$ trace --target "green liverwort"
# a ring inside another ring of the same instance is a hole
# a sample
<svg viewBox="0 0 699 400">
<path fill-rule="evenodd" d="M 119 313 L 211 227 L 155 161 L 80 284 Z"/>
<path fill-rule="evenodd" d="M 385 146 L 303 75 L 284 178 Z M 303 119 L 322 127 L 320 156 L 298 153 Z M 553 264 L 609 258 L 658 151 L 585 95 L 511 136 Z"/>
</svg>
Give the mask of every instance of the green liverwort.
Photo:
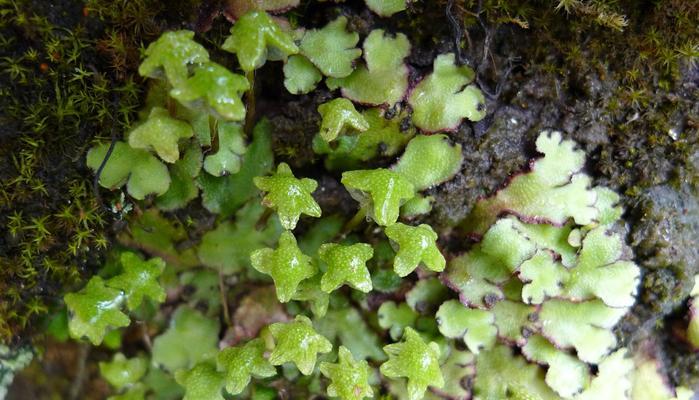
<svg viewBox="0 0 699 400">
<path fill-rule="evenodd" d="M 272 376 L 276 374 L 276 370 L 265 357 L 266 347 L 264 339 L 256 338 L 241 346 L 227 348 L 223 350 L 218 354 L 217 359 L 218 366 L 225 371 L 225 388 L 231 394 L 235 395 L 241 393 L 249 383 L 252 376 L 263 378 Z"/>
<path fill-rule="evenodd" d="M 341 181 L 348 189 L 355 200 L 359 201 L 360 205 L 377 224 L 384 226 L 388 226 L 396 222 L 399 215 L 400 206 L 415 195 L 414 186 L 402 175 L 393 171 L 379 168 L 372 170 L 360 170 L 344 172 Z"/>
<path fill-rule="evenodd" d="M 362 360 L 358 361 L 354 359 L 350 351 L 345 346 L 340 346 L 338 353 L 339 362 L 335 363 L 322 362 L 320 365 L 320 370 L 322 374 L 332 381 L 327 390 L 328 395 L 332 397 L 338 397 L 343 400 L 361 400 L 367 397 L 373 397 L 373 391 L 368 381 L 371 370 L 366 361 Z"/>
<path fill-rule="evenodd" d="M 403 342 L 388 345 L 383 348 L 390 358 L 380 368 L 381 373 L 388 378 L 397 378 L 404 377 L 408 379 L 408 400 L 421 400 L 428 386 L 441 387 L 445 384 L 439 365 L 440 348 L 435 342 L 426 343 L 414 329 L 408 327 L 405 331 Z"/>
<path fill-rule="evenodd" d="M 269 326 L 269 330 L 274 338 L 275 343 L 275 347 L 269 358 L 272 365 L 281 365 L 287 362 L 293 362 L 302 374 L 306 375 L 310 375 L 313 371 L 316 361 L 317 353 L 329 353 L 332 349 L 332 345 L 326 338 L 319 334 L 314 330 L 310 319 L 301 315 L 297 315 L 294 321 L 283 323 L 275 323 Z"/>
<path fill-rule="evenodd" d="M 87 337 L 95 345 L 100 345 L 108 328 L 127 327 L 130 323 L 129 317 L 121 311 L 121 306 L 125 299 L 124 294 L 119 290 L 105 286 L 104 282 L 99 276 L 94 276 L 82 290 L 76 293 L 70 293 L 63 297 L 71 315 L 69 323 L 69 331 L 72 337 L 76 338 Z"/>
<path fill-rule="evenodd" d="M 145 52 L 146 56 L 139 68 L 139 72 L 140 76 L 157 77 L 160 75 L 160 70 L 164 71 L 164 75 L 174 87 L 180 86 L 187 78 L 189 74 L 189 65 L 205 63 L 209 61 L 209 55 L 205 48 L 193 40 L 194 32 L 186 30 L 175 31 L 167 32 L 162 35 L 154 42 L 149 45 Z"/>
<path fill-rule="evenodd" d="M 369 124 L 362 114 L 357 111 L 351 101 L 344 98 L 336 98 L 319 106 L 318 111 L 322 117 L 322 121 L 320 129 L 320 135 L 325 141 L 329 142 L 335 139 L 349 129 L 354 129 L 358 131 L 365 131 L 369 128 Z"/>
<path fill-rule="evenodd" d="M 159 107 L 154 107 L 149 115 L 147 120 L 130 132 L 128 141 L 131 148 L 149 150 L 153 149 L 162 160 L 172 164 L 179 159 L 179 153 L 178 140 L 185 138 L 189 138 L 193 136 L 194 132 L 191 126 L 187 123 L 171 117 L 167 110 Z"/>
<path fill-rule="evenodd" d="M 258 177 L 254 178 L 254 184 L 261 190 L 268 193 L 263 200 L 263 204 L 277 211 L 281 223 L 284 228 L 291 230 L 295 228 L 300 215 L 304 214 L 316 217 L 321 217 L 321 211 L 320 207 L 313 198 L 311 194 L 317 187 L 317 181 L 307 178 L 299 179 L 294 176 L 289 166 L 285 163 L 279 163 L 276 173 L 269 177 Z"/>
<path fill-rule="evenodd" d="M 120 260 L 123 270 L 121 274 L 109 279 L 106 283 L 107 286 L 121 290 L 125 297 L 128 308 L 133 311 L 139 307 L 145 297 L 160 303 L 165 300 L 165 292 L 158 281 L 158 277 L 161 275 L 165 268 L 165 262 L 159 258 L 154 258 L 146 261 L 142 260 L 139 256 L 131 252 L 125 252 L 120 255 Z"/>
<path fill-rule="evenodd" d="M 316 271 L 316 267 L 312 264 L 310 257 L 302 253 L 298 246 L 294 235 L 288 231 L 284 231 L 280 237 L 278 248 L 274 250 L 267 248 L 256 250 L 251 255 L 251 262 L 253 267 L 260 272 L 270 275 L 274 281 L 278 300 L 284 303 L 289 301 L 294 294 L 300 282 L 315 275 Z"/>
<path fill-rule="evenodd" d="M 372 286 L 371 277 L 365 263 L 373 256 L 373 249 L 370 245 L 363 243 L 359 243 L 351 245 L 343 245 L 332 243 L 320 246 L 318 253 L 319 258 L 326 263 L 328 267 L 321 280 L 321 289 L 326 292 L 331 292 L 346 283 L 352 287 L 363 292 L 367 293 L 372 290 Z"/>
<path fill-rule="evenodd" d="M 385 232 L 389 239 L 399 247 L 394 262 L 394 270 L 399 276 L 403 277 L 409 274 L 422 263 L 430 270 L 439 272 L 445 269 L 446 261 L 436 245 L 437 235 L 431 227 L 425 223 L 418 226 L 412 226 L 399 223 L 386 227 Z"/>
<path fill-rule="evenodd" d="M 222 45 L 222 49 L 236 54 L 240 65 L 243 70 L 249 72 L 260 67 L 267 61 L 268 47 L 272 47 L 287 56 L 298 53 L 298 48 L 289 34 L 273 21 L 271 17 L 263 11 L 252 11 L 239 18 L 231 29 L 231 34 Z"/>
</svg>

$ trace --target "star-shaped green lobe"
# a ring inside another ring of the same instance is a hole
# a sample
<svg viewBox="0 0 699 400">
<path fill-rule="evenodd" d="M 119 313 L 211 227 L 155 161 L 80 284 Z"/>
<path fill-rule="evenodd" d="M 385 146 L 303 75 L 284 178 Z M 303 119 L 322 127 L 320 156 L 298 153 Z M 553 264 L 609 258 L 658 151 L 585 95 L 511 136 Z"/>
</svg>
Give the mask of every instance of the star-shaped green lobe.
<svg viewBox="0 0 699 400">
<path fill-rule="evenodd" d="M 121 290 L 125 296 L 128 308 L 133 311 L 140 306 L 145 296 L 159 303 L 165 301 L 165 292 L 158 282 L 158 278 L 164 270 L 165 266 L 165 262 L 159 258 L 154 258 L 147 261 L 142 260 L 139 256 L 131 252 L 125 252 L 120 255 L 120 262 L 123 269 L 122 273 L 106 281 L 106 286 Z"/>
<path fill-rule="evenodd" d="M 389 360 L 380 366 L 380 373 L 389 378 L 396 378 L 405 377 L 408 381 L 408 400 L 421 400 L 428 386 L 441 387 L 445 384 L 438 361 L 440 353 L 439 346 L 433 342 L 426 344 L 416 331 L 409 327 L 405 331 L 403 342 L 391 344 L 384 347 L 384 351 L 388 354 Z"/>
<path fill-rule="evenodd" d="M 270 356 L 269 360 L 272 365 L 281 365 L 287 362 L 293 362 L 302 374 L 306 375 L 310 375 L 313 371 L 318 353 L 329 353 L 332 349 L 332 344 L 326 338 L 315 331 L 309 318 L 302 315 L 297 315 L 294 321 L 283 323 L 274 323 L 268 327 L 275 341 L 275 347 Z"/>
<path fill-rule="evenodd" d="M 67 294 L 64 299 L 71 316 L 69 323 L 69 331 L 72 337 L 78 339 L 86 336 L 93 345 L 99 345 L 102 341 L 108 327 L 116 328 L 128 326 L 131 320 L 120 309 L 125 297 L 121 291 L 105 286 L 104 281 L 99 277 L 95 275 L 81 291 Z"/>
<path fill-rule="evenodd" d="M 188 66 L 191 64 L 204 63 L 209 61 L 209 55 L 205 48 L 193 40 L 194 32 L 186 30 L 174 31 L 164 33 L 159 39 L 149 45 L 145 52 L 146 56 L 139 68 L 140 76 L 157 77 L 161 68 L 164 70 L 165 76 L 174 87 L 178 87 L 186 80 L 189 73 Z"/>
<path fill-rule="evenodd" d="M 265 357 L 266 347 L 263 339 L 257 338 L 248 342 L 242 346 L 226 348 L 219 353 L 217 357 L 217 363 L 220 368 L 225 371 L 225 389 L 231 394 L 235 395 L 241 393 L 249 383 L 252 375 L 263 378 L 272 376 L 276 374 L 276 370 Z"/>
<path fill-rule="evenodd" d="M 320 282 L 320 288 L 325 292 L 329 293 L 346 283 L 352 287 L 365 293 L 369 293 L 372 288 L 371 281 L 371 277 L 365 263 L 374 255 L 374 249 L 369 245 L 365 243 L 359 243 L 347 246 L 334 243 L 326 243 L 318 248 L 318 257 L 328 265 L 328 268 Z"/>
<path fill-rule="evenodd" d="M 437 235 L 431 227 L 425 223 L 418 226 L 412 226 L 399 223 L 386 227 L 385 232 L 389 239 L 393 242 L 397 244 L 399 248 L 394 260 L 394 270 L 399 276 L 404 277 L 411 273 L 421 263 L 431 270 L 437 272 L 443 271 L 447 262 L 436 245 Z"/>
<path fill-rule="evenodd" d="M 185 388 L 185 394 L 182 400 L 225 400 L 222 393 L 223 383 L 224 380 L 223 373 L 217 371 L 216 367 L 211 361 L 204 361 L 196 365 L 190 370 L 180 370 L 175 373 L 175 379 L 179 385 Z"/>
<path fill-rule="evenodd" d="M 304 214 L 315 217 L 321 217 L 321 211 L 320 207 L 313 198 L 311 194 L 317 187 L 317 181 L 307 178 L 299 179 L 294 176 L 289 166 L 285 163 L 280 163 L 277 168 L 277 172 L 268 177 L 255 177 L 253 181 L 256 186 L 267 194 L 262 201 L 264 205 L 276 210 L 279 216 L 280 222 L 285 229 L 291 230 L 295 228 L 300 215 Z"/>
<path fill-rule="evenodd" d="M 346 131 L 351 128 L 360 131 L 365 131 L 369 128 L 369 124 L 362 114 L 357 111 L 351 101 L 344 98 L 336 98 L 319 106 L 318 111 L 322 118 L 320 131 L 320 135 L 325 141 L 330 142 Z"/>
<path fill-rule="evenodd" d="M 99 367 L 101 375 L 113 386 L 118 390 L 136 383 L 144 376 L 148 368 L 148 360 L 144 357 L 136 357 L 128 359 L 121 353 L 116 353 L 111 362 L 99 362 Z"/>
<path fill-rule="evenodd" d="M 260 67 L 264 64 L 267 58 L 268 47 L 272 47 L 287 56 L 298 53 L 298 48 L 289 34 L 285 32 L 274 22 L 268 14 L 263 11 L 252 11 L 239 18 L 230 30 L 231 34 L 222 45 L 223 49 L 236 54 L 240 65 L 243 70 L 248 72 Z"/>
<path fill-rule="evenodd" d="M 366 360 L 356 361 L 349 350 L 345 346 L 340 346 L 338 354 L 339 360 L 337 363 L 322 362 L 320 365 L 320 370 L 323 375 L 330 379 L 332 383 L 327 388 L 327 392 L 330 397 L 338 397 L 343 400 L 360 400 L 366 397 L 373 397 L 373 391 L 368 382 L 368 378 L 371 371 Z"/>
<path fill-rule="evenodd" d="M 368 215 L 379 225 L 388 226 L 396 222 L 399 214 L 400 206 L 415 195 L 414 186 L 402 175 L 391 170 L 379 168 L 372 170 L 360 170 L 343 172 L 341 182 L 347 188 L 354 199 L 360 202 L 361 207 L 366 210 Z"/>
<path fill-rule="evenodd" d="M 298 246 L 294 235 L 288 231 L 284 231 L 281 235 L 277 249 L 273 250 L 269 248 L 260 249 L 255 251 L 251 254 L 251 262 L 253 267 L 258 271 L 271 276 L 275 284 L 277 296 L 280 302 L 284 303 L 289 301 L 294 294 L 300 282 L 315 275 L 316 269 L 312 263 L 310 257 L 302 253 Z"/>
<path fill-rule="evenodd" d="M 195 69 L 194 74 L 181 85 L 174 88 L 169 92 L 171 96 L 185 105 L 189 105 L 199 99 L 204 99 L 210 108 L 214 110 L 216 114 L 224 119 L 234 121 L 244 120 L 246 111 L 241 98 L 242 93 L 249 89 L 249 83 L 245 77 L 231 72 L 223 66 L 213 63 L 208 63 Z"/>
<path fill-rule="evenodd" d="M 130 132 L 128 142 L 131 147 L 137 149 L 153 149 L 164 162 L 173 163 L 179 159 L 179 152 L 178 143 L 179 139 L 192 137 L 194 133 L 192 127 L 187 123 L 171 117 L 166 109 L 158 107 L 154 107 L 151 111 L 147 120 Z"/>
<path fill-rule="evenodd" d="M 366 293 L 372 290 L 371 276 L 366 266 L 366 262 L 373 257 L 373 249 L 370 245 L 363 243 L 359 243 L 351 245 L 343 245 L 332 243 L 328 244 L 324 244 L 319 248 L 318 253 L 319 258 L 326 263 L 328 267 L 321 280 L 321 289 L 326 292 L 329 293 L 335 290 L 345 283 L 356 289 Z"/>
</svg>

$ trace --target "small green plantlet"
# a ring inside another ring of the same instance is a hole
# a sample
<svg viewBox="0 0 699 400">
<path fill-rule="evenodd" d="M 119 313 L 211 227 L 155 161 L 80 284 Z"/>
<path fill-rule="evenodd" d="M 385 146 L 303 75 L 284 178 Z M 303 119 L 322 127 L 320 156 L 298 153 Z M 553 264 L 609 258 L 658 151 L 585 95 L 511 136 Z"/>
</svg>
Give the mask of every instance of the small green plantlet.
<svg viewBox="0 0 699 400">
<path fill-rule="evenodd" d="M 270 218 L 264 227 L 257 227 L 258 221 L 264 213 L 264 207 L 256 202 L 250 202 L 239 210 L 236 214 L 235 222 L 229 221 L 223 221 L 214 229 L 204 234 L 198 247 L 197 254 L 200 261 L 208 267 L 215 268 L 225 275 L 236 273 L 250 266 L 250 254 L 255 250 L 267 246 L 273 245 L 277 240 L 281 232 L 281 228 L 276 218 Z"/>
<path fill-rule="evenodd" d="M 246 110 L 241 98 L 242 94 L 250 89 L 249 81 L 243 76 L 231 72 L 221 65 L 212 62 L 199 66 L 194 70 L 194 74 L 181 85 L 175 87 L 170 91 L 170 95 L 181 103 L 191 108 L 199 108 L 203 104 L 215 116 L 225 120 L 234 121 L 240 121 L 245 118 Z"/>
<path fill-rule="evenodd" d="M 444 386 L 444 381 L 439 364 L 440 348 L 435 342 L 426 343 L 414 329 L 407 327 L 402 342 L 388 345 L 384 347 L 384 351 L 388 354 L 389 360 L 381 365 L 380 370 L 383 375 L 389 378 L 399 378 L 403 377 L 407 379 L 408 400 L 418 400 L 422 399 L 428 386 L 439 388 Z"/>
<path fill-rule="evenodd" d="M 475 309 L 471 309 L 464 306 L 456 300 L 451 300 L 442 304 L 437 312 L 436 317 L 440 333 L 448 338 L 462 339 L 468 347 L 474 354 L 478 354 L 481 349 L 488 349 L 492 348 L 496 341 L 497 331 L 495 324 L 495 319 L 493 314 L 484 310 Z"/>
<path fill-rule="evenodd" d="M 624 308 L 613 308 L 606 306 L 601 300 L 594 300 L 577 303 L 561 300 L 549 300 L 542 305 L 538 323 L 541 327 L 542 334 L 555 344 L 557 348 L 575 348 L 578 358 L 589 363 L 597 363 L 617 345 L 616 337 L 610 330 L 628 310 Z"/>
<path fill-rule="evenodd" d="M 526 399 L 559 400 L 561 398 L 550 389 L 544 381 L 543 371 L 536 365 L 528 364 L 525 359 L 520 356 L 514 355 L 509 347 L 497 344 L 492 350 L 483 351 L 477 356 L 475 366 L 477 373 L 474 381 L 473 392 L 474 398 L 485 399 L 504 399 L 511 400 Z"/>
<path fill-rule="evenodd" d="M 116 353 L 111 362 L 100 362 L 99 367 L 101 375 L 114 387 L 118 390 L 128 387 L 137 383 L 145 375 L 148 368 L 148 360 L 144 357 L 136 357 L 128 359 L 121 353 Z"/>
<path fill-rule="evenodd" d="M 123 269 L 122 273 L 114 277 L 109 279 L 106 283 L 109 287 L 121 290 L 125 298 L 128 308 L 132 311 L 136 310 L 141 304 L 146 297 L 158 303 L 162 303 L 165 299 L 165 292 L 158 281 L 158 277 L 161 275 L 165 268 L 165 262 L 159 258 L 154 258 L 146 261 L 142 260 L 139 256 L 131 252 L 123 252 L 120 256 L 120 263 Z"/>
<path fill-rule="evenodd" d="M 225 400 L 223 394 L 224 378 L 223 373 L 217 370 L 215 364 L 210 361 L 204 361 L 197 364 L 190 370 L 180 370 L 175 372 L 175 378 L 178 384 L 185 388 L 185 394 L 182 400 Z"/>
<path fill-rule="evenodd" d="M 385 232 L 391 242 L 396 244 L 398 248 L 393 267 L 395 272 L 402 277 L 406 276 L 415 270 L 419 265 L 423 265 L 430 270 L 440 272 L 444 270 L 446 263 L 444 257 L 436 245 L 437 235 L 431 227 L 425 223 L 418 226 L 412 226 L 398 223 L 385 227 Z"/>
<path fill-rule="evenodd" d="M 199 195 L 199 189 L 195 182 L 195 178 L 199 175 L 202 167 L 203 155 L 200 147 L 196 145 L 188 147 L 182 158 L 175 162 L 170 168 L 171 183 L 167 191 L 156 199 L 157 206 L 162 210 L 169 211 L 181 208 Z"/>
<path fill-rule="evenodd" d="M 116 142 L 113 150 L 100 175 L 99 182 L 101 186 L 110 189 L 116 189 L 126 184 L 129 195 L 138 200 L 144 199 L 146 195 L 151 194 L 162 195 L 168 191 L 171 181 L 167 167 L 156 157 L 147 151 L 133 148 L 123 142 Z M 104 160 L 110 144 L 106 143 L 90 149 L 87 155 L 87 166 L 96 171 Z"/>
<path fill-rule="evenodd" d="M 64 299 L 70 313 L 69 330 L 71 337 L 78 339 L 86 336 L 93 345 L 99 345 L 102 341 L 108 328 L 116 328 L 128 326 L 130 322 L 129 317 L 120 310 L 125 297 L 120 290 L 108 287 L 100 277 L 94 276 L 80 292 L 66 294 Z"/>
<path fill-rule="evenodd" d="M 395 223 L 399 215 L 400 206 L 415 195 L 415 188 L 405 177 L 391 170 L 378 168 L 373 170 L 360 170 L 343 172 L 341 182 L 349 191 L 353 198 L 359 202 L 362 209 L 379 225 L 388 226 Z"/>
<path fill-rule="evenodd" d="M 200 361 L 209 359 L 215 355 L 217 350 L 219 327 L 218 320 L 208 318 L 192 308 L 183 305 L 177 308 L 170 320 L 170 325 L 166 331 L 154 339 L 152 353 L 152 362 L 163 367 L 169 371 L 175 371 L 184 368 L 191 368 Z"/>
<path fill-rule="evenodd" d="M 301 55 L 291 55 L 285 64 L 283 70 L 285 78 L 284 83 L 285 88 L 292 94 L 305 94 L 310 92 L 315 89 L 317 84 L 322 79 L 322 75 L 314 65 L 305 57 Z"/>
<path fill-rule="evenodd" d="M 233 215 L 242 206 L 258 192 L 253 182 L 254 177 L 264 175 L 270 172 L 273 166 L 273 158 L 271 138 L 271 123 L 264 118 L 253 128 L 253 138 L 252 142 L 243 156 L 239 173 L 218 177 L 214 177 L 207 174 L 201 174 L 197 180 L 202 189 L 202 204 L 208 211 L 218 214 L 223 218 Z"/>
<path fill-rule="evenodd" d="M 399 118 L 394 118 L 390 120 L 383 118 L 384 111 L 379 108 L 373 108 L 362 112 L 362 114 L 370 126 L 366 131 L 360 132 L 355 135 L 346 135 L 338 137 L 336 141 L 336 147 L 330 145 L 318 135 L 314 138 L 313 145 L 314 151 L 319 154 L 327 154 L 325 165 L 330 169 L 340 169 L 344 170 L 360 167 L 363 161 L 367 161 L 379 156 L 391 157 L 397 154 L 411 138 L 414 133 L 414 129 L 409 129 L 405 132 L 401 131 Z"/>
<path fill-rule="evenodd" d="M 527 343 L 522 349 L 523 354 L 528 360 L 543 364 L 548 365 L 548 370 L 546 374 L 545 381 L 549 387 L 565 398 L 569 398 L 582 391 L 589 384 L 590 374 L 587 365 L 576 357 L 558 349 L 543 337 L 539 335 L 535 335 L 527 338 Z"/>
<path fill-rule="evenodd" d="M 413 121 L 416 126 L 424 131 L 433 132 L 448 130 L 456 130 L 464 118 L 474 121 L 478 121 L 485 117 L 485 100 L 482 93 L 475 85 L 471 84 L 475 77 L 474 71 L 469 66 L 456 66 L 454 54 L 450 53 L 440 55 L 435 59 L 433 72 L 419 83 L 411 93 L 408 101 L 414 111 L 413 116 Z"/>
<path fill-rule="evenodd" d="M 349 129 L 353 129 L 359 131 L 365 131 L 369 128 L 369 124 L 363 116 L 355 108 L 351 101 L 343 98 L 336 98 L 317 107 L 322 119 L 319 135 L 327 142 L 331 142 L 344 133 Z"/>
<path fill-rule="evenodd" d="M 166 109 L 155 107 L 151 111 L 146 121 L 130 132 L 128 141 L 130 146 L 135 149 L 154 150 L 161 159 L 169 163 L 173 163 L 179 159 L 179 151 L 178 140 L 192 137 L 194 133 L 192 127 L 187 123 L 171 117 Z"/>
<path fill-rule="evenodd" d="M 368 381 L 371 370 L 367 362 L 363 360 L 358 361 L 354 359 L 351 352 L 345 346 L 340 346 L 338 353 L 339 362 L 335 363 L 321 362 L 319 371 L 331 381 L 327 389 L 328 396 L 337 397 L 343 400 L 361 400 L 367 397 L 373 398 L 373 391 Z"/>
<path fill-rule="evenodd" d="M 360 66 L 348 76 L 343 78 L 328 78 L 327 82 L 329 89 L 342 88 L 343 96 L 360 103 L 364 104 L 393 106 L 405 97 L 408 87 L 408 69 L 403 60 L 410 54 L 410 44 L 406 36 L 400 32 L 393 38 L 386 35 L 383 30 L 373 30 L 365 40 L 363 45 L 364 51 L 365 66 Z"/>
<path fill-rule="evenodd" d="M 525 303 L 532 304 L 540 304 L 548 297 L 555 297 L 561 294 L 563 283 L 569 276 L 568 270 L 555 260 L 555 254 L 545 251 L 539 250 L 533 257 L 523 262 L 519 269 L 519 277 L 526 283 L 522 289 L 522 299 Z"/>
<path fill-rule="evenodd" d="M 235 174 L 240 170 L 242 158 L 246 151 L 245 141 L 243 135 L 243 128 L 241 124 L 237 123 L 228 123 L 220 122 L 218 126 L 218 142 L 219 146 L 218 150 L 215 154 L 207 155 L 204 161 L 204 169 L 213 176 L 219 177 L 225 174 Z"/>
<path fill-rule="evenodd" d="M 367 7 L 377 14 L 383 17 L 389 17 L 398 12 L 403 11 L 407 8 L 407 0 L 365 0 Z"/>
<path fill-rule="evenodd" d="M 418 135 L 409 142 L 404 153 L 392 169 L 404 175 L 414 186 L 418 190 L 423 190 L 438 185 L 451 179 L 459 172 L 463 159 L 460 145 L 450 145 L 446 135 L 439 134 L 430 136 Z"/>
<path fill-rule="evenodd" d="M 388 329 L 391 337 L 394 341 L 400 339 L 403 335 L 405 328 L 414 326 L 419 316 L 416 312 L 405 303 L 401 303 L 398 305 L 392 301 L 385 301 L 379 308 L 377 312 L 379 326 L 384 329 Z"/>
<path fill-rule="evenodd" d="M 236 54 L 241 68 L 245 71 L 249 72 L 261 67 L 266 61 L 268 57 L 269 48 L 273 48 L 277 51 L 286 56 L 298 53 L 298 49 L 291 36 L 275 23 L 269 15 L 263 11 L 252 11 L 239 18 L 231 29 L 231 34 L 222 45 L 222 49 Z"/>
<path fill-rule="evenodd" d="M 305 56 L 326 76 L 338 78 L 346 77 L 352 73 L 353 67 L 353 61 L 361 55 L 362 51 L 355 47 L 359 40 L 359 34 L 355 32 L 350 33 L 346 31 L 347 21 L 347 17 L 341 16 L 319 30 L 310 30 L 305 33 L 300 44 L 301 53 Z"/>
<path fill-rule="evenodd" d="M 320 273 L 311 278 L 303 281 L 299 285 L 296 291 L 292 297 L 292 300 L 310 302 L 310 308 L 316 318 L 321 318 L 327 314 L 330 298 L 329 294 L 321 289 L 320 280 L 322 279 Z"/>
<path fill-rule="evenodd" d="M 547 221 L 554 225 L 564 225 L 570 217 L 579 225 L 587 225 L 600 217 L 600 211 L 596 204 L 597 193 L 589 188 L 591 181 L 590 177 L 580 172 L 584 165 L 585 153 L 575 149 L 575 142 L 564 140 L 559 132 L 542 132 L 536 142 L 537 151 L 543 153 L 544 157 L 535 161 L 532 165 L 530 172 L 515 176 L 507 187 L 497 192 L 495 196 L 479 201 L 467 219 L 464 227 L 468 231 L 482 235 L 505 209 L 525 220 Z"/>
<path fill-rule="evenodd" d="M 302 253 L 298 246 L 294 235 L 288 231 L 284 231 L 281 235 L 277 249 L 266 248 L 254 251 L 251 255 L 251 262 L 253 267 L 258 271 L 271 276 L 275 284 L 276 292 L 278 299 L 283 303 L 288 302 L 295 293 L 300 282 L 311 277 L 316 274 L 316 268 L 312 263 L 310 257 Z"/>
<path fill-rule="evenodd" d="M 294 8 L 298 6 L 301 0 L 239 0 L 234 2 L 225 3 L 225 12 L 227 17 L 237 19 L 241 17 L 251 10 L 261 10 L 273 13 L 283 12 Z"/>
<path fill-rule="evenodd" d="M 318 251 L 318 257 L 328 265 L 327 269 L 320 282 L 322 290 L 329 293 L 337 289 L 345 283 L 356 289 L 366 293 L 370 292 L 372 288 L 371 276 L 366 266 L 366 262 L 373 257 L 373 250 L 371 246 L 364 243 L 360 243 L 349 245 L 343 245 L 332 243 L 321 245 Z"/>
<path fill-rule="evenodd" d="M 269 360 L 272 365 L 281 365 L 288 362 L 293 362 L 302 374 L 306 375 L 310 375 L 313 371 L 316 361 L 316 357 L 318 353 L 329 353 L 332 349 L 332 344 L 324 337 L 315 331 L 311 322 L 307 317 L 298 314 L 294 321 L 286 323 L 275 323 L 269 326 L 269 330 L 274 338 L 275 345 L 274 349 L 270 355 Z"/>
<path fill-rule="evenodd" d="M 149 45 L 145 53 L 146 56 L 139 68 L 139 75 L 146 77 L 159 78 L 163 72 L 168 81 L 175 87 L 182 85 L 189 75 L 189 66 L 209 62 L 209 55 L 205 48 L 193 40 L 194 32 L 185 30 L 167 32 L 162 35 L 154 42 Z"/>
<path fill-rule="evenodd" d="M 277 373 L 275 367 L 271 365 L 265 356 L 267 349 L 263 339 L 257 338 L 237 347 L 230 347 L 223 350 L 217 355 L 217 364 L 219 368 L 225 371 L 225 388 L 228 393 L 235 395 L 240 394 L 248 385 L 252 376 L 263 378 L 274 376 Z"/>
<path fill-rule="evenodd" d="M 317 181 L 307 178 L 299 179 L 294 176 L 288 164 L 284 163 L 280 163 L 277 168 L 277 172 L 269 177 L 255 177 L 253 181 L 256 187 L 267 193 L 263 199 L 262 203 L 266 206 L 274 209 L 278 213 L 281 224 L 286 229 L 291 230 L 295 228 L 301 214 L 305 214 L 313 217 L 321 217 L 321 211 L 320 207 L 313 198 L 311 194 L 317 187 Z"/>
</svg>

